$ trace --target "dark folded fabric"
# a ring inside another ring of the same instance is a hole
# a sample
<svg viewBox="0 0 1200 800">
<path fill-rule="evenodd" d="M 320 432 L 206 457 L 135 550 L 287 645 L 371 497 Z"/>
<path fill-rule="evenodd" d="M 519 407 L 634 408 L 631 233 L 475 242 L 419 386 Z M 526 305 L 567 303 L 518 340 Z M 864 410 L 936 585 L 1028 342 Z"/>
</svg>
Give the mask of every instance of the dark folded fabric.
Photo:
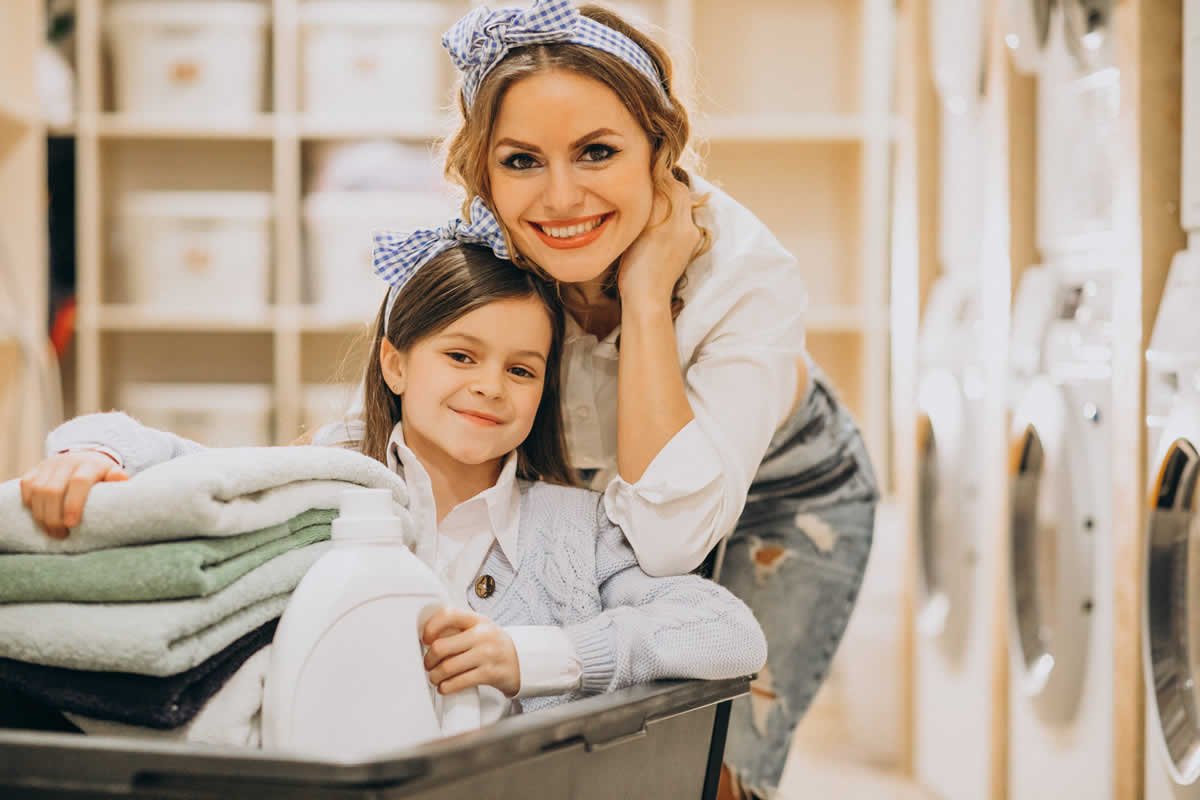
<svg viewBox="0 0 1200 800">
<path fill-rule="evenodd" d="M 41 665 L 0 658 L 0 688 L 7 688 L 62 712 L 75 713 L 94 718 L 159 729 L 172 729 L 188 723 L 249 658 L 272 641 L 278 619 L 274 619 L 238 639 L 227 647 L 191 669 L 171 676 L 159 677 L 127 673 L 82 671 Z"/>
</svg>

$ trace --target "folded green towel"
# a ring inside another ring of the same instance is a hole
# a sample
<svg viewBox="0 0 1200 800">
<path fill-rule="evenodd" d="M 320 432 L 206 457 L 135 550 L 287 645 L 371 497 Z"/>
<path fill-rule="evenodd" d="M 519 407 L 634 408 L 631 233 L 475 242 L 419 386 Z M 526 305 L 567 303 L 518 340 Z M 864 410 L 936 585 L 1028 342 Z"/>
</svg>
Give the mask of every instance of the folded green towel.
<svg viewBox="0 0 1200 800">
<path fill-rule="evenodd" d="M 0 606 L 0 657 L 37 664 L 83 670 L 133 673 L 141 675 L 170 676 L 189 670 L 231 644 L 240 637 L 282 614 L 297 584 L 313 563 L 331 548 L 332 542 L 322 542 L 284 553 L 254 569 L 225 588 L 206 597 L 143 603 L 21 603 Z"/>
<path fill-rule="evenodd" d="M 22 554 L 0 555 L 0 603 L 61 602 L 129 602 L 167 600 L 207 596 L 223 588 L 261 564 L 284 553 L 330 538 L 331 521 L 338 515 L 334 510 L 308 510 L 285 522 L 252 532 L 219 539 L 194 539 L 93 551 L 79 554 Z"/>
</svg>

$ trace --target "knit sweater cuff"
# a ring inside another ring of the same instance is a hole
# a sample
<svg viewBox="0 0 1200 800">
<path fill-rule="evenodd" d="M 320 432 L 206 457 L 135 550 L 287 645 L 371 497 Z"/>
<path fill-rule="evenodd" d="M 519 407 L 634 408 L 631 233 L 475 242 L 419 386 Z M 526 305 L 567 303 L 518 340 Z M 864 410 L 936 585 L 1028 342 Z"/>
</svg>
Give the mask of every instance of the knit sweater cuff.
<svg viewBox="0 0 1200 800">
<path fill-rule="evenodd" d="M 170 434 L 146 428 L 119 411 L 86 415 L 69 420 L 48 434 L 45 443 L 46 456 L 66 450 L 81 449 L 101 445 L 117 456 L 124 469 L 132 476 L 157 463 L 170 459 L 173 455 Z"/>
<path fill-rule="evenodd" d="M 580 688 L 584 694 L 596 694 L 608 691 L 613 682 L 616 672 L 616 650 L 615 633 L 610 619 L 605 615 L 601 614 L 582 623 L 565 627 L 565 632 L 573 645 L 582 665 L 582 674 Z"/>
</svg>

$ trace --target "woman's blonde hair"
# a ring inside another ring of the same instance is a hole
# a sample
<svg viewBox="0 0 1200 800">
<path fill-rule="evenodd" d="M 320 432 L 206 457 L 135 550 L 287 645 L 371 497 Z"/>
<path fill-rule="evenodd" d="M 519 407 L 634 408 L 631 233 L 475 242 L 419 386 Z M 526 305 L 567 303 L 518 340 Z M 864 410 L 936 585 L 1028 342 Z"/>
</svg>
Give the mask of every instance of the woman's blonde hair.
<svg viewBox="0 0 1200 800">
<path fill-rule="evenodd" d="M 509 88 L 522 79 L 552 69 L 566 70 L 600 81 L 615 92 L 649 137 L 651 148 L 651 176 L 655 191 L 666 198 L 669 206 L 672 178 L 691 186 L 690 178 L 679 162 L 689 154 L 690 124 L 687 110 L 672 90 L 673 66 L 666 50 L 610 9 L 590 4 L 579 7 L 579 13 L 628 37 L 646 52 L 661 77 L 660 86 L 652 86 L 644 75 L 616 55 L 586 45 L 567 43 L 531 45 L 514 49 L 487 74 L 479 86 L 473 107 L 469 107 L 461 90 L 458 94 L 462 122 L 446 145 L 445 175 L 467 191 L 462 213 L 467 214 L 471 197 L 480 196 L 495 210 L 488 173 L 490 144 L 503 99 Z M 518 252 L 506 227 L 504 234 L 515 263 L 549 280 L 554 280 L 538 266 Z M 615 264 L 605 278 L 605 295 L 617 298 Z M 672 296 L 672 311 L 676 315 L 683 305 L 678 295 L 686 281 L 682 276 Z M 709 249 L 711 234 L 701 226 L 702 240 L 697 255 Z"/>
</svg>

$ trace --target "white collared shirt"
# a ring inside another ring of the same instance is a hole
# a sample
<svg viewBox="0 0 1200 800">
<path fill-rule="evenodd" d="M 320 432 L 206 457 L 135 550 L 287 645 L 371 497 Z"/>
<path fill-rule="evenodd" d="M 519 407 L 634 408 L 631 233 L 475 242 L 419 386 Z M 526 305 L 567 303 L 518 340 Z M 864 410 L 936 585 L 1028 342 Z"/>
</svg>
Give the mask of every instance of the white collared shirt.
<svg viewBox="0 0 1200 800">
<path fill-rule="evenodd" d="M 737 522 L 751 484 L 772 437 L 792 408 L 797 388 L 797 362 L 805 353 L 804 321 L 806 294 L 798 263 L 753 214 L 704 179 L 693 178 L 695 192 L 711 194 L 708 204 L 697 211 L 697 220 L 714 234 L 712 248 L 689 265 L 682 295 L 684 306 L 675 323 L 679 361 L 694 419 L 669 440 L 635 484 L 624 481 L 617 471 L 617 365 L 619 328 L 599 341 L 568 316 L 563 362 L 563 418 L 572 467 L 596 471 L 588 484 L 604 494 L 605 512 L 625 531 L 643 569 L 653 575 L 681 574 L 694 569 Z"/>
<path fill-rule="evenodd" d="M 424 546 L 418 547 L 418 555 L 430 565 L 452 591 L 452 602 L 462 608 L 470 608 L 467 595 L 474 590 L 475 579 L 495 541 L 515 570 L 519 565 L 520 488 L 516 479 L 517 456 L 514 452 L 508 456 L 495 485 L 456 506 L 438 523 L 431 481 L 427 471 L 404 441 L 402 424 L 393 427 L 386 451 L 387 466 L 404 478 L 409 489 L 409 510 L 420 529 L 437 532 L 430 551 Z M 578 688 L 582 673 L 582 664 L 569 639 L 561 629 L 553 626 L 509 626 L 504 629 L 512 639 L 517 653 L 521 677 L 520 698 L 560 694 Z M 484 723 L 489 722 L 507 713 L 510 703 L 499 690 L 485 686 L 480 689 Z"/>
</svg>

